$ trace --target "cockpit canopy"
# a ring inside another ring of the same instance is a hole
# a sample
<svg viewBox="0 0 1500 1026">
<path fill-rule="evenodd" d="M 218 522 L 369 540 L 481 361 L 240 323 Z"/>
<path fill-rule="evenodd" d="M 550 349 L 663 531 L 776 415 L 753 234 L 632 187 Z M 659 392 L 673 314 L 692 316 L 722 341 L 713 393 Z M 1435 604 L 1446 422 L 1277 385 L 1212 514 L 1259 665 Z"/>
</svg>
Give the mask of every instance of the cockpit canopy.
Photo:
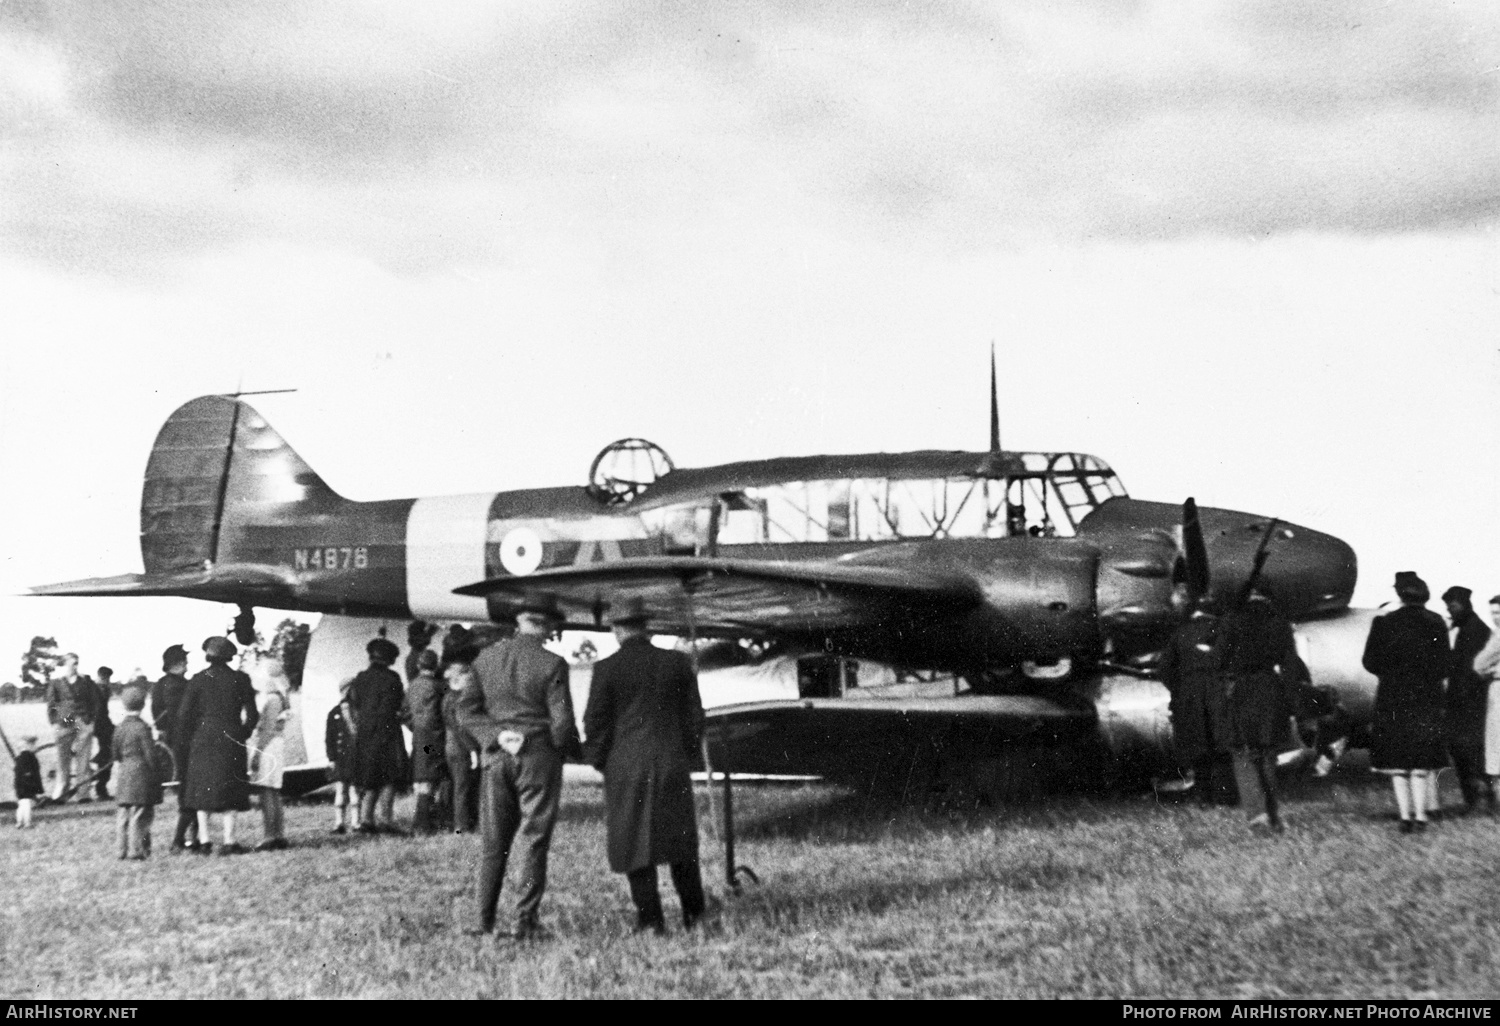
<svg viewBox="0 0 1500 1026">
<path fill-rule="evenodd" d="M 650 532 L 681 540 L 671 548 L 702 550 L 701 540 L 712 537 L 714 546 L 827 542 L 871 542 L 927 538 L 991 538 L 1028 534 L 1045 537 L 1073 535 L 1082 519 L 1108 499 L 1128 494 L 1109 464 L 1092 455 L 1073 453 L 1007 453 L 1005 476 L 986 476 L 982 471 L 986 454 L 945 452 L 843 457 L 803 457 L 680 471 L 664 474 L 625 506 L 644 520 Z"/>
</svg>

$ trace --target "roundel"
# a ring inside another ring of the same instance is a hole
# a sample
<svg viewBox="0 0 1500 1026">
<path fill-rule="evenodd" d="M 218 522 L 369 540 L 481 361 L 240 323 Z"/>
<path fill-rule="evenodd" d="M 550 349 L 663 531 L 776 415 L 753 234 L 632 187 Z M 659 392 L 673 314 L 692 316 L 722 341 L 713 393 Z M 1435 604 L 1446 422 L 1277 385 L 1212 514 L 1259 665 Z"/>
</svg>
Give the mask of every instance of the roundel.
<svg viewBox="0 0 1500 1026">
<path fill-rule="evenodd" d="M 540 565 L 543 555 L 543 544 L 538 534 L 530 528 L 519 527 L 511 530 L 502 539 L 499 550 L 501 564 L 506 571 L 515 576 L 525 576 L 534 572 Z"/>
</svg>

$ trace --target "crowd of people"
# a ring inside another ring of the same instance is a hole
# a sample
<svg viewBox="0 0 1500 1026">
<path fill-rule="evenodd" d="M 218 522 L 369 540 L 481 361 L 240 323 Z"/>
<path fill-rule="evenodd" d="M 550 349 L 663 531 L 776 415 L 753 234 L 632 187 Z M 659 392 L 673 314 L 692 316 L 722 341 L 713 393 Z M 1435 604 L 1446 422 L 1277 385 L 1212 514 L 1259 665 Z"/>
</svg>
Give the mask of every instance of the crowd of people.
<svg viewBox="0 0 1500 1026">
<path fill-rule="evenodd" d="M 334 793 L 334 833 L 407 835 L 394 819 L 395 796 L 410 786 L 416 795 L 411 831 L 423 835 L 441 829 L 481 834 L 470 933 L 527 940 L 542 936 L 539 909 L 546 886 L 548 855 L 560 805 L 563 762 L 583 758 L 604 773 L 609 866 L 625 876 L 642 932 L 667 931 L 655 866 L 669 865 L 687 929 L 700 923 L 707 909 L 698 858 L 697 822 L 690 773 L 702 737 L 703 713 L 694 671 L 687 655 L 653 647 L 641 603 L 629 603 L 611 620 L 621 650 L 596 664 L 585 721 L 589 744 L 583 747 L 575 724 L 567 662 L 543 646 L 564 620 L 554 598 L 542 595 L 518 610 L 514 634 L 486 647 L 461 625 L 451 628 L 438 651 L 432 647 L 436 629 L 418 621 L 410 627 L 405 684 L 394 669 L 400 649 L 382 635 L 368 642 L 369 665 L 344 681 L 324 727 Z M 170 847 L 175 852 L 238 854 L 248 850 L 236 840 L 236 819 L 257 796 L 262 816 L 261 852 L 288 848 L 281 800 L 290 700 L 273 674 L 258 695 L 247 674 L 230 666 L 238 651 L 228 638 L 215 636 L 202 643 L 207 668 L 188 679 L 188 651 L 176 644 L 163 653 L 163 676 L 150 688 L 128 685 L 121 694 L 125 713 L 110 742 L 120 859 L 146 859 L 151 854 L 151 825 L 166 782 L 177 779 L 178 816 Z M 101 717 L 92 682 L 76 673 L 77 657 L 68 655 L 48 701 L 60 762 L 69 764 L 55 800 L 65 800 L 85 758 L 79 736 L 96 731 Z M 31 737 L 16 761 L 18 825 L 27 826 L 42 783 Z M 498 931 L 500 896 L 513 849 L 519 857 L 513 909 Z M 217 815 L 222 838 L 216 849 L 210 830 Z"/>
<path fill-rule="evenodd" d="M 1218 610 L 1215 599 L 1179 589 L 1177 599 L 1187 615 L 1162 654 L 1162 679 L 1170 691 L 1174 744 L 1201 800 L 1213 804 L 1228 790 L 1220 784 L 1226 762 L 1233 770 L 1233 787 L 1253 829 L 1281 833 L 1285 824 L 1277 801 L 1276 764 L 1296 722 L 1310 722 L 1322 768 L 1343 746 L 1349 718 L 1331 689 L 1313 689 L 1289 623 L 1276 609 L 1274 594 L 1263 584 L 1254 584 L 1231 611 Z M 1497 810 L 1496 780 L 1500 777 L 1500 693 L 1492 700 L 1490 683 L 1500 679 L 1500 633 L 1493 634 L 1472 608 L 1472 590 L 1454 585 L 1442 594 L 1450 619 L 1426 609 L 1431 591 L 1415 572 L 1398 572 L 1394 584 L 1400 607 L 1373 619 L 1363 654 L 1363 667 L 1377 678 L 1369 744 L 1372 769 L 1391 778 L 1401 833 L 1423 833 L 1439 808 L 1437 778 L 1442 769 L 1454 767 L 1464 801 L 1461 814 Z M 1491 619 L 1500 629 L 1500 597 L 1491 599 Z"/>
<path fill-rule="evenodd" d="M 656 867 L 667 864 L 689 930 L 706 914 L 690 773 L 701 741 L 704 717 L 693 665 L 687 655 L 653 646 L 641 602 L 629 601 L 610 619 L 620 650 L 596 664 L 584 719 L 586 746 L 577 733 L 566 661 L 543 646 L 564 621 L 554 598 L 540 594 L 518 609 L 514 633 L 488 646 L 456 624 L 435 650 L 436 627 L 412 623 L 404 680 L 394 669 L 400 649 L 382 635 L 368 642 L 368 665 L 345 680 L 325 725 L 336 833 L 407 834 L 395 821 L 394 797 L 411 786 L 416 796 L 411 832 L 480 833 L 470 933 L 535 939 L 566 761 L 581 758 L 603 773 L 608 866 L 625 877 L 640 931 L 666 932 Z M 113 774 L 120 859 L 148 858 L 152 820 L 166 781 L 178 780 L 178 816 L 170 847 L 175 852 L 213 853 L 212 817 L 220 817 L 219 853 L 242 853 L 235 820 L 258 797 L 264 835 L 256 850 L 287 848 L 281 795 L 291 708 L 284 679 L 271 674 L 258 695 L 248 675 L 230 665 L 238 652 L 230 639 L 215 636 L 202 643 L 207 668 L 187 678 L 188 651 L 176 644 L 163 653 L 163 676 L 149 689 L 134 682 L 122 691 L 123 720 L 110 724 L 105 687 L 77 673 L 78 658 L 67 654 L 47 694 L 61 774 L 57 801 L 101 778 L 87 770 L 95 737 Z M 1425 831 L 1437 803 L 1436 774 L 1452 764 L 1468 811 L 1496 812 L 1500 757 L 1500 697 L 1491 699 L 1491 683 L 1500 679 L 1500 638 L 1474 612 L 1469 589 L 1453 586 L 1442 595 L 1450 620 L 1428 610 L 1429 588 L 1415 573 L 1401 572 L 1394 583 L 1400 607 L 1373 619 L 1362 661 L 1377 680 L 1370 740 L 1371 767 L 1391 778 L 1402 833 Z M 1162 654 L 1161 675 L 1170 692 L 1175 745 L 1203 800 L 1216 801 L 1227 769 L 1251 827 L 1273 833 L 1285 829 L 1277 792 L 1277 761 L 1298 718 L 1329 725 L 1345 718 L 1335 695 L 1313 689 L 1288 622 L 1265 583 L 1254 583 L 1227 612 L 1182 587 L 1176 597 L 1184 618 Z M 16 759 L 17 825 L 27 826 L 43 785 L 32 737 Z M 499 901 L 512 853 L 518 854 L 514 902 L 502 930 Z M 1500 595 L 1491 600 L 1491 618 L 1500 628 Z"/>
</svg>

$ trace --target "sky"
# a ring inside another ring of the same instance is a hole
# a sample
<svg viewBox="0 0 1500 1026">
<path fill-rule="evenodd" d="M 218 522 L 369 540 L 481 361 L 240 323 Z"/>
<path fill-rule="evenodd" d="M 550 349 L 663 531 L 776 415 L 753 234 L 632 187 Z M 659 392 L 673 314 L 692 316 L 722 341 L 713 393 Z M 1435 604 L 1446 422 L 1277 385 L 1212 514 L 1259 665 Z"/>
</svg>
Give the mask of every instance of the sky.
<svg viewBox="0 0 1500 1026">
<path fill-rule="evenodd" d="M 583 482 L 594 453 L 616 437 L 647 436 L 684 467 L 791 454 L 985 447 L 989 346 L 997 350 L 1005 446 L 1092 452 L 1111 462 L 1135 497 L 1253 510 L 1336 533 L 1361 555 L 1360 604 L 1385 602 L 1395 570 L 1500 593 L 1500 417 L 1500 13 L 1489 0 L 923 3 L 260 3 L 0 2 L 0 467 L 0 589 L 139 570 L 138 507 L 145 459 L 162 420 L 193 396 L 234 390 L 295 389 L 254 403 L 334 489 L 357 500 Z M 51 635 L 84 661 L 155 674 L 161 648 L 224 630 L 226 608 L 183 600 L 72 600 L 0 597 L 0 680 L 11 679 L 31 635 Z"/>
</svg>

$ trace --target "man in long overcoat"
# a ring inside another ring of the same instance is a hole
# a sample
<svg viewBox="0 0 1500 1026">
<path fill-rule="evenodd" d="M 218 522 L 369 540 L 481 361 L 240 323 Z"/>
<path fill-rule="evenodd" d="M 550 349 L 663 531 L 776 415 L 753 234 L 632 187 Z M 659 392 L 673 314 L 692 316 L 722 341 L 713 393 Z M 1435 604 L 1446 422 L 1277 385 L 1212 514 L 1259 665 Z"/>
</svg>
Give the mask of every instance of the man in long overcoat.
<svg viewBox="0 0 1500 1026">
<path fill-rule="evenodd" d="M 150 701 L 153 722 L 162 742 L 171 750 L 175 764 L 177 781 L 182 781 L 185 775 L 188 752 L 187 738 L 176 727 L 178 711 L 187 685 L 185 674 L 188 658 L 187 650 L 181 645 L 172 645 L 163 652 L 163 676 L 152 686 Z M 179 783 L 178 798 L 178 816 L 169 850 L 175 852 L 197 847 L 196 816 L 184 799 L 184 789 Z"/>
<path fill-rule="evenodd" d="M 1216 792 L 1215 769 L 1229 754 L 1228 710 L 1221 670 L 1222 655 L 1220 618 L 1212 613 L 1210 598 L 1189 596 L 1184 589 L 1174 592 L 1174 602 L 1192 610 L 1187 619 L 1177 628 L 1162 655 L 1160 670 L 1162 681 L 1169 691 L 1174 745 L 1181 765 L 1192 769 L 1195 793 L 1203 804 L 1212 804 Z"/>
<path fill-rule="evenodd" d="M 1449 612 L 1454 632 L 1444 702 L 1444 727 L 1447 746 L 1453 761 L 1467 811 L 1476 810 L 1483 796 L 1492 812 L 1497 806 L 1493 783 L 1485 773 L 1485 743 L 1489 680 L 1475 672 L 1474 659 L 1489 641 L 1491 630 L 1473 610 L 1471 589 L 1455 586 L 1445 591 L 1442 598 Z"/>
<path fill-rule="evenodd" d="M 1224 625 L 1224 676 L 1229 715 L 1230 743 L 1240 801 L 1252 827 L 1281 831 L 1282 825 L 1277 798 L 1276 759 L 1290 735 L 1290 718 L 1296 706 L 1297 687 L 1309 682 L 1310 674 L 1296 650 L 1291 623 L 1276 610 L 1269 589 L 1261 584 L 1252 590 L 1248 600 L 1226 618 Z"/>
<path fill-rule="evenodd" d="M 700 743 L 704 717 L 696 678 L 689 658 L 683 653 L 660 649 L 651 644 L 647 613 L 639 600 L 633 600 L 611 622 L 621 649 L 595 666 L 585 715 L 586 759 L 603 773 L 609 868 L 626 875 L 637 912 L 637 930 L 665 933 L 665 921 L 657 884 L 657 865 L 668 864 L 681 903 L 684 926 L 691 928 L 703 917 L 705 902 L 699 862 L 697 824 L 690 774 Z"/>
<path fill-rule="evenodd" d="M 468 932 L 487 935 L 495 929 L 496 910 L 511 849 L 519 834 L 522 866 L 515 911 L 514 939 L 527 940 L 541 937 L 538 912 L 546 884 L 548 854 L 560 804 L 563 761 L 578 748 L 567 662 L 542 646 L 563 619 L 554 597 L 538 593 L 524 603 L 516 615 L 517 633 L 482 651 L 472 666 L 475 672 L 459 695 L 458 724 L 469 733 L 481 749 L 480 824 L 482 847 L 476 879 L 476 917 Z"/>
<path fill-rule="evenodd" d="M 187 766 L 183 775 L 182 802 L 197 813 L 199 842 L 194 850 L 201 854 L 210 854 L 209 813 L 223 813 L 223 852 L 241 853 L 247 850 L 235 841 L 235 813 L 250 810 L 247 743 L 259 719 L 254 689 L 249 676 L 228 666 L 238 649 L 225 637 L 217 636 L 206 639 L 203 647 L 209 666 L 188 681 L 176 718 L 175 730 L 187 740 Z"/>
<path fill-rule="evenodd" d="M 405 700 L 405 690 L 399 677 L 391 668 L 400 654 L 397 646 L 384 637 L 376 637 L 367 646 L 370 665 L 354 677 L 348 692 L 348 704 L 354 720 L 354 783 L 360 794 L 360 833 L 400 833 L 394 822 L 394 798 L 398 788 L 404 789 L 409 780 L 410 770 L 401 724 Z"/>
<path fill-rule="evenodd" d="M 1447 763 L 1448 756 L 1443 739 L 1443 683 L 1451 662 L 1446 625 L 1441 616 L 1425 608 L 1431 592 L 1416 573 L 1407 571 L 1396 574 L 1395 589 L 1402 602 L 1401 608 L 1373 619 L 1362 659 L 1365 669 L 1377 677 L 1370 752 L 1372 768 L 1391 775 L 1403 833 L 1421 832 L 1426 826 L 1430 777 Z"/>
</svg>

